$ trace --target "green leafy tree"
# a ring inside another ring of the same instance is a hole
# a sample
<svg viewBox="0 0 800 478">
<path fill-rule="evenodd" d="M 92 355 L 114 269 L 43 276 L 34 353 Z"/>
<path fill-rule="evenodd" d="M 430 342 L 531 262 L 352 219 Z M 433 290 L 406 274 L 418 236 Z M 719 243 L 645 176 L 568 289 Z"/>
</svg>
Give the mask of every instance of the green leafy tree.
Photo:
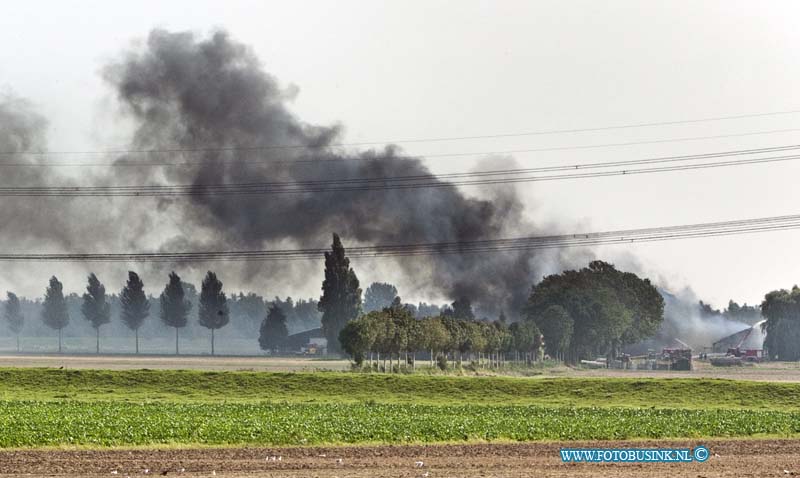
<svg viewBox="0 0 800 478">
<path fill-rule="evenodd" d="M 82 313 L 84 317 L 96 331 L 96 353 L 99 354 L 100 350 L 100 327 L 110 322 L 111 316 L 111 312 L 110 305 L 106 298 L 106 293 L 105 288 L 94 273 L 90 273 L 88 280 L 87 291 L 83 296 L 83 302 L 81 308 Z"/>
<path fill-rule="evenodd" d="M 393 336 L 390 340 L 390 344 L 389 352 L 397 355 L 399 369 L 400 363 L 401 353 L 406 353 L 406 361 L 408 352 L 412 351 L 417 337 L 416 325 L 416 320 L 410 310 L 404 307 L 400 298 L 396 297 L 390 307 L 383 309 L 393 324 Z"/>
<path fill-rule="evenodd" d="M 144 291 L 144 286 L 143 282 L 135 272 L 129 270 L 127 283 L 123 288 L 120 294 L 121 314 L 121 319 L 129 329 L 135 332 L 135 346 L 136 354 L 139 354 L 139 329 L 150 312 L 150 303 Z"/>
<path fill-rule="evenodd" d="M 325 253 L 325 278 L 322 285 L 323 292 L 318 305 L 319 309 L 323 314 L 321 320 L 324 333 L 328 341 L 328 349 L 333 352 L 340 351 L 339 334 L 346 324 L 360 315 L 361 311 L 361 291 L 358 280 L 345 254 L 345 250 L 338 235 L 333 233 L 332 251 Z"/>
<path fill-rule="evenodd" d="M 367 312 L 378 311 L 390 306 L 397 296 L 397 289 L 393 284 L 374 282 L 365 290 L 364 297 L 364 311 Z"/>
<path fill-rule="evenodd" d="M 769 292 L 761 305 L 761 313 L 767 319 L 761 328 L 766 334 L 764 347 L 772 360 L 793 361 L 800 360 L 800 289 L 796 285 L 790 290 L 783 289 Z"/>
<path fill-rule="evenodd" d="M 436 354 L 446 349 L 449 341 L 448 330 L 444 325 L 441 318 L 435 317 L 430 317 L 422 320 L 420 327 L 420 332 L 422 339 L 421 345 L 430 352 L 431 366 L 432 368 L 436 359 Z"/>
<path fill-rule="evenodd" d="M 387 312 L 384 310 L 379 312 L 372 312 L 367 315 L 370 319 L 371 323 L 371 328 L 375 333 L 374 345 L 375 349 L 379 356 L 383 356 L 384 370 L 390 370 L 391 366 L 392 353 L 399 348 L 395 342 L 397 336 L 396 325 Z M 388 357 L 390 361 L 390 367 L 387 369 L 385 364 Z"/>
<path fill-rule="evenodd" d="M 259 344 L 262 350 L 273 350 L 277 351 L 284 342 L 288 335 L 288 330 L 286 324 L 286 316 L 281 308 L 277 304 L 273 303 L 270 307 L 266 316 L 262 322 L 260 329 L 259 340 Z"/>
<path fill-rule="evenodd" d="M 339 334 L 339 341 L 343 351 L 353 358 L 356 365 L 360 367 L 363 366 L 366 354 L 374 345 L 374 334 L 375 330 L 372 318 L 371 316 L 364 316 L 348 322 Z M 374 310 L 373 313 L 379 313 Z"/>
<path fill-rule="evenodd" d="M 535 351 L 537 343 L 537 338 L 541 333 L 537 326 L 531 321 L 527 320 L 513 323 L 509 326 L 509 333 L 511 336 L 511 348 L 519 355 L 526 357 L 531 357 Z"/>
<path fill-rule="evenodd" d="M 17 352 L 20 352 L 20 334 L 23 328 L 24 322 L 24 316 L 22 313 L 19 299 L 16 294 L 7 291 L 7 300 L 5 304 L 4 317 L 6 319 L 9 329 L 16 337 Z"/>
<path fill-rule="evenodd" d="M 507 354 L 513 350 L 513 338 L 510 331 L 510 327 L 507 323 L 499 321 L 494 322 L 494 324 L 497 329 L 497 333 L 499 341 L 499 351 L 501 354 L 501 361 L 504 361 Z"/>
<path fill-rule="evenodd" d="M 229 313 L 226 295 L 222 290 L 223 284 L 217 277 L 215 273 L 209 271 L 202 282 L 199 302 L 198 315 L 200 325 L 211 330 L 211 356 L 215 355 L 215 330 L 223 327 L 229 323 Z"/>
<path fill-rule="evenodd" d="M 462 341 L 459 348 L 459 352 L 462 354 L 468 354 L 472 355 L 473 352 L 480 352 L 486 349 L 486 339 L 482 323 L 469 320 L 464 320 L 462 323 L 462 327 L 465 332 L 465 340 Z"/>
<path fill-rule="evenodd" d="M 447 315 L 445 310 L 441 316 L 441 320 L 448 333 L 448 342 L 445 348 L 445 353 L 453 353 L 453 360 L 455 364 L 455 355 L 458 351 L 459 364 L 461 361 L 461 355 L 469 338 L 468 331 L 465 326 L 465 322 L 450 315 Z"/>
<path fill-rule="evenodd" d="M 558 359 L 563 359 L 569 347 L 572 338 L 574 322 L 567 311 L 562 307 L 558 305 L 552 305 L 546 309 L 535 321 L 541 332 L 544 337 L 547 353 L 552 357 Z"/>
<path fill-rule="evenodd" d="M 634 274 L 618 271 L 610 264 L 600 261 L 595 261 L 579 271 L 565 271 L 561 274 L 548 276 L 532 288 L 526 308 L 527 319 L 534 322 L 551 306 L 557 305 L 563 308 L 573 320 L 573 332 L 569 347 L 569 359 L 592 358 L 598 354 L 615 355 L 623 345 L 636 342 L 654 335 L 663 320 L 664 301 L 657 289 L 646 279 L 639 278 Z"/>
<path fill-rule="evenodd" d="M 42 310 L 42 320 L 50 328 L 58 331 L 59 344 L 58 349 L 60 354 L 62 351 L 62 332 L 64 327 L 66 327 L 70 319 L 65 299 L 63 293 L 63 286 L 54 275 L 49 281 L 49 285 L 46 290 Z"/>
<path fill-rule="evenodd" d="M 174 271 L 169 274 L 169 281 L 164 290 L 160 296 L 160 318 L 165 325 L 175 328 L 175 354 L 179 355 L 179 329 L 186 326 L 188 317 L 192 304 L 186 297 L 186 293 L 180 277 Z"/>
</svg>

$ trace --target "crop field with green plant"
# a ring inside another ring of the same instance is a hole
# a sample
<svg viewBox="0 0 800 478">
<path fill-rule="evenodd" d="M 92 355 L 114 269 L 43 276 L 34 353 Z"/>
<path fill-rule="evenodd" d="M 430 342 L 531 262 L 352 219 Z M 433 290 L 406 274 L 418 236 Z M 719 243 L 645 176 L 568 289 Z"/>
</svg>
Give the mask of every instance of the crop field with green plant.
<svg viewBox="0 0 800 478">
<path fill-rule="evenodd" d="M 125 371 L 32 369 L 0 369 L 0 447 L 157 445 L 161 444 L 260 445 L 285 445 L 485 441 L 572 440 L 609 440 L 637 438 L 662 438 L 792 436 L 800 434 L 800 384 L 700 379 L 532 378 L 363 374 L 330 372 L 302 373 L 223 372 L 131 370 Z"/>
<path fill-rule="evenodd" d="M 789 436 L 800 433 L 800 412 L 733 410 L 634 409 L 630 408 L 578 408 L 527 406 L 374 404 L 362 404 L 190 403 L 57 402 L 12 401 L 0 403 L 0 447 L 19 447 L 65 445 L 106 446 L 203 443 L 209 445 L 255 444 L 262 445 L 299 445 L 351 443 L 401 443 L 512 440 L 611 440 L 632 438 L 721 437 L 762 435 Z"/>
</svg>

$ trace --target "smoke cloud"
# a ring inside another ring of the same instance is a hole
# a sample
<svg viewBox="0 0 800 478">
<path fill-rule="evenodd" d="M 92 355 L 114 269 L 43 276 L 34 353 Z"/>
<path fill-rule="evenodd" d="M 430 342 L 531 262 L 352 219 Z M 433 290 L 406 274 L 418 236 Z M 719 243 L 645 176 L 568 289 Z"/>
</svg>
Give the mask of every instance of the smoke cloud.
<svg viewBox="0 0 800 478">
<path fill-rule="evenodd" d="M 296 90 L 284 90 L 249 48 L 220 31 L 205 39 L 192 34 L 153 30 L 142 47 L 131 50 L 103 70 L 104 79 L 116 90 L 122 109 L 136 125 L 131 149 L 205 148 L 178 158 L 193 164 L 158 168 L 138 168 L 116 179 L 122 183 L 208 184 L 418 175 L 431 174 L 421 160 L 402 155 L 401 149 L 391 145 L 379 150 L 351 151 L 336 146 L 342 127 L 310 125 L 297 118 L 285 106 Z M 262 196 L 205 196 L 159 200 L 160 210 L 171 212 L 182 229 L 194 233 L 172 236 L 160 244 L 161 249 L 211 249 L 268 248 L 277 244 L 304 247 L 320 247 L 330 243 L 330 232 L 338 232 L 348 246 L 359 244 L 470 241 L 536 232 L 523 216 L 524 205 L 512 187 L 480 190 L 473 198 L 454 188 L 303 193 Z M 442 255 L 421 259 L 399 259 L 395 264 L 418 290 L 434 290 L 449 298 L 468 297 L 485 313 L 520 309 L 537 270 L 537 258 L 528 252 L 493 253 L 491 260 L 479 255 Z M 246 264 L 240 272 L 249 280 L 270 275 L 272 264 Z M 293 145 L 299 148 L 246 149 L 266 145 Z M 118 159 L 125 162 L 153 160 L 133 155 Z M 312 164 L 296 160 L 321 160 Z M 558 260 L 558 252 L 547 260 Z"/>
<path fill-rule="evenodd" d="M 134 125 L 129 150 L 194 150 L 185 152 L 124 154 L 98 159 L 124 163 L 124 167 L 80 170 L 80 177 L 36 164 L 57 160 L 46 155 L 5 155 L 25 167 L 2 167 L 0 186 L 209 184 L 366 178 L 427 175 L 431 173 L 421 159 L 407 156 L 396 145 L 362 151 L 341 146 L 342 125 L 311 125 L 296 117 L 286 106 L 298 92 L 295 87 L 283 88 L 249 48 L 220 31 L 209 36 L 153 30 L 146 41 L 126 51 L 102 70 L 103 78 L 116 94 L 126 124 Z M 341 234 L 346 246 L 466 241 L 557 232 L 558 225 L 532 224 L 525 206 L 513 186 L 471 188 L 468 193 L 455 188 L 342 191 L 257 196 L 200 196 L 169 198 L 3 198 L 0 202 L 4 249 L 29 252 L 97 252 L 315 248 L 328 246 L 332 231 Z M 513 319 L 518 317 L 532 284 L 544 276 L 584 265 L 595 258 L 590 248 L 436 256 L 392 259 L 355 259 L 356 273 L 369 271 L 377 278 L 397 282 L 404 298 L 471 298 L 478 316 L 496 316 L 502 308 Z M 10 287 L 33 280 L 44 286 L 49 275 L 98 273 L 112 292 L 122 285 L 128 268 L 141 272 L 151 293 L 158 294 L 168 271 L 175 267 L 190 281 L 212 268 L 229 284 L 269 295 L 276 284 L 309 291 L 308 283 L 320 283 L 322 257 L 319 262 L 180 264 L 31 264 L 3 267 L 0 275 Z M 701 317 L 693 291 L 686 289 L 676 294 L 662 291 L 666 301 L 665 320 L 655 340 L 639 346 L 659 348 L 680 339 L 696 349 L 748 326 L 722 317 Z M 7 153 L 45 153 L 47 121 L 26 101 L 7 94 L 0 97 L 0 151 Z M 512 157 L 484 158 L 478 170 L 515 168 Z M 631 255 L 618 254 L 623 267 L 644 276 L 641 266 Z M 258 148 L 272 145 L 294 146 L 286 148 Z M 79 290 L 83 281 L 67 288 Z"/>
</svg>

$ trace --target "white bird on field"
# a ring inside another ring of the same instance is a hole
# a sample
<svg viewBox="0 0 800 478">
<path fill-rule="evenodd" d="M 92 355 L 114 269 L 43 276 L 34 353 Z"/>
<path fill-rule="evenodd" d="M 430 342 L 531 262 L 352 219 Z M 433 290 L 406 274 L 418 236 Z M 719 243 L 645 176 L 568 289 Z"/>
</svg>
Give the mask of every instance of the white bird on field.
<svg viewBox="0 0 800 478">
<path fill-rule="evenodd" d="M 422 461 L 416 461 L 415 464 L 416 467 L 420 468 L 424 466 L 424 462 Z"/>
<path fill-rule="evenodd" d="M 113 470 L 112 469 L 111 474 L 114 475 L 118 474 L 118 471 L 117 470 Z"/>
<path fill-rule="evenodd" d="M 149 474 L 150 471 L 149 468 L 147 468 L 143 470 L 144 474 Z"/>
<path fill-rule="evenodd" d="M 339 458 L 336 460 L 337 464 L 342 464 L 343 462 L 344 461 L 340 458 Z"/>
</svg>

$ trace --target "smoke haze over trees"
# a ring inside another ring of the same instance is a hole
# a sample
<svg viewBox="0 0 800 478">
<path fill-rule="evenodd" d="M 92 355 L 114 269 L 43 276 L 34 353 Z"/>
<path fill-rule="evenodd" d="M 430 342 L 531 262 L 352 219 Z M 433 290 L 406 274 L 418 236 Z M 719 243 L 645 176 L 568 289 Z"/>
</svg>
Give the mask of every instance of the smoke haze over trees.
<svg viewBox="0 0 800 478">
<path fill-rule="evenodd" d="M 7 323 L 9 329 L 16 337 L 17 352 L 20 352 L 20 341 L 19 337 L 24 325 L 24 316 L 21 309 L 19 298 L 13 292 L 7 292 L 7 300 L 4 307 L 4 312 L 3 316 Z"/>
<path fill-rule="evenodd" d="M 154 29 L 144 41 L 123 52 L 102 69 L 102 78 L 115 93 L 123 123 L 133 127 L 130 150 L 204 148 L 187 154 L 120 154 L 110 160 L 130 166 L 140 162 L 149 166 L 116 168 L 110 173 L 95 172 L 84 178 L 98 185 L 165 184 L 207 184 L 420 175 L 431 174 L 420 159 L 406 156 L 395 146 L 357 152 L 340 146 L 342 127 L 307 124 L 286 108 L 297 88 L 284 89 L 251 49 L 222 31 L 207 36 Z M 330 231 L 339 231 L 349 244 L 459 242 L 541 232 L 523 218 L 524 206 L 512 187 L 478 189 L 473 198 L 454 188 L 431 188 L 410 193 L 398 190 L 333 192 L 260 196 L 205 196 L 157 199 L 127 198 L 102 199 L 110 204 L 90 216 L 77 214 L 97 199 L 13 198 L 3 203 L 22 224 L 6 224 L 6 240 L 26 240 L 32 250 L 74 250 L 81 237 L 92 237 L 92 250 L 165 250 L 260 249 L 272 246 L 321 247 Z M 528 283 L 541 271 L 556 269 L 560 252 L 507 251 L 493 254 L 490 262 L 473 255 L 436 255 L 422 259 L 381 259 L 403 283 L 413 285 L 420 298 L 452 301 L 463 296 L 470 297 L 479 316 L 496 316 L 500 308 L 519 312 L 526 299 L 517 284 Z M 0 134 L 0 149 L 7 151 L 46 151 L 45 121 L 24 101 L 7 101 L 0 106 L 3 130 Z M 298 284 L 315 268 L 309 264 L 238 264 L 226 264 L 224 272 L 251 290 L 270 288 L 277 268 L 282 278 Z M 77 179 L 41 168 L 10 168 L 0 180 L 0 185 L 78 184 Z M 164 276 L 172 265 L 145 264 L 141 273 L 148 280 Z M 160 160 L 181 160 L 181 167 L 157 165 Z M 112 269 L 104 266 L 97 272 L 108 279 Z M 265 145 L 289 145 L 298 147 L 254 149 Z M 191 274 L 198 274 L 204 264 L 191 265 Z M 68 218 L 81 216 L 79 224 L 67 224 Z M 34 163 L 40 159 L 24 156 L 19 160 Z"/>
<path fill-rule="evenodd" d="M 0 186 L 93 184 L 103 186 L 121 185 L 208 184 L 427 175 L 431 172 L 421 159 L 410 157 L 394 145 L 360 151 L 341 146 L 343 126 L 308 124 L 288 109 L 298 89 L 284 88 L 252 50 L 223 31 L 206 35 L 157 29 L 106 64 L 100 74 L 118 102 L 121 123 L 134 130 L 126 149 L 135 150 L 194 150 L 175 154 L 113 153 L 99 159 L 144 167 L 120 167 L 107 174 L 97 169 L 79 178 L 45 167 L 3 168 Z M 2 198 L 3 240 L 32 252 L 163 251 L 323 247 L 331 231 L 339 231 L 349 245 L 470 241 L 550 232 L 525 220 L 525 206 L 512 187 L 462 190 L 444 187 L 418 190 L 340 191 L 231 198 L 223 195 L 182 198 L 107 198 L 99 208 L 97 198 Z M 504 309 L 512 322 L 521 318 L 529 286 L 547 274 L 584 263 L 591 250 L 569 252 L 502 251 L 491 255 L 491 261 L 477 254 L 446 254 L 421 258 L 379 259 L 393 275 L 382 278 L 401 286 L 407 299 L 447 302 L 469 299 L 472 317 L 496 317 Z M 255 293 L 234 295 L 228 300 L 232 332 L 255 338 L 267 310 L 266 291 L 272 298 L 279 288 L 303 287 L 309 276 L 321 278 L 319 263 L 258 263 L 227 263 L 220 266 L 230 290 L 251 290 Z M 716 339 L 730 329 L 731 319 L 751 323 L 758 318 L 754 307 L 729 304 L 722 318 L 695 311 L 697 300 L 691 302 L 691 314 L 673 313 L 686 305 L 680 296 L 677 301 L 666 300 L 665 320 L 657 334 L 664 337 Z M 5 95 L 0 98 L 0 150 L 7 152 L 47 152 L 46 120 L 25 100 Z M 320 326 L 316 300 L 277 299 L 291 333 Z M 174 264 L 143 263 L 140 275 L 150 284 L 161 284 Z M 0 273 L 9 290 L 29 280 L 30 271 L 10 267 Z M 101 265 L 97 271 L 107 284 L 121 284 L 125 268 Z M 176 326 L 176 352 L 178 329 L 189 337 L 203 333 L 196 320 L 185 319 Z M 91 333 L 85 321 L 67 321 L 57 330 L 76 334 Z M 436 316 L 444 311 L 437 304 L 417 303 L 416 317 Z M 197 281 L 208 264 L 184 264 L 181 273 Z M 80 297 L 69 294 L 64 298 L 68 317 L 80 313 Z M 26 317 L 40 317 L 41 302 L 20 300 Z M 185 303 L 198 308 L 197 290 L 185 283 Z M 146 334 L 164 333 L 163 324 L 154 320 L 141 326 Z M 153 317 L 172 313 L 169 305 L 153 299 Z M 66 264 L 74 278 L 89 273 L 84 264 Z M 45 334 L 40 321 L 27 321 L 24 329 L 32 333 Z M 14 161 L 36 165 L 48 157 L 17 156 Z M 102 329 L 121 336 L 124 330 L 114 320 Z M 38 264 L 31 267 L 44 278 L 63 271 L 51 271 Z M 118 315 L 119 298 L 108 296 L 114 318 Z M 371 272 L 369 258 L 353 269 Z M 80 290 L 75 279 L 67 284 L 70 291 Z M 182 163 L 178 166 L 158 165 L 161 161 Z"/>
<path fill-rule="evenodd" d="M 378 311 L 390 306 L 398 294 L 397 289 L 394 285 L 387 283 L 374 282 L 365 290 L 364 299 L 364 311 L 367 312 Z"/>
</svg>

